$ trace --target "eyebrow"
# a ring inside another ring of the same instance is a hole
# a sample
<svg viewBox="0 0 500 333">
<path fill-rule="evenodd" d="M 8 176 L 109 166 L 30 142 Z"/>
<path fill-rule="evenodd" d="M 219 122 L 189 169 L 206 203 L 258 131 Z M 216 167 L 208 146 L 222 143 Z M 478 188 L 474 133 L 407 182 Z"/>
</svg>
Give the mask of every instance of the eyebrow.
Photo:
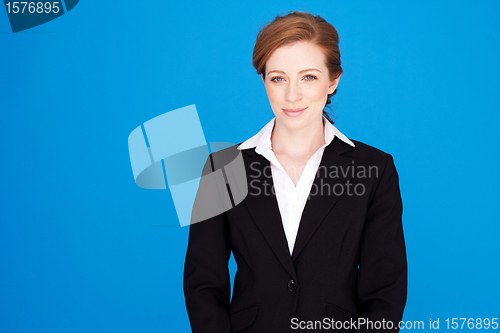
<svg viewBox="0 0 500 333">
<path fill-rule="evenodd" d="M 311 68 L 313 69 L 306 69 L 299 72 L 299 74 L 304 72 L 311 71 L 317 71 L 321 73 L 321 71 L 317 69 Z M 286 74 L 285 72 L 278 70 L 274 70 L 270 71 L 266 74 L 268 75 L 273 72 L 277 72 L 279 73 Z"/>
</svg>

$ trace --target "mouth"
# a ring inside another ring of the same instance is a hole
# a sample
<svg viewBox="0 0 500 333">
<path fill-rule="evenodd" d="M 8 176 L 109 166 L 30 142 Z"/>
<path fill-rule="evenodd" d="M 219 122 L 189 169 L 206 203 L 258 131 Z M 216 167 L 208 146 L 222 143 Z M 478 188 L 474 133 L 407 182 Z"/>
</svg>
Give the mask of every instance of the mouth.
<svg viewBox="0 0 500 333">
<path fill-rule="evenodd" d="M 305 108 L 289 109 L 282 109 L 282 110 L 285 114 L 286 115 L 290 117 L 296 117 L 302 114 L 307 108 L 306 106 Z"/>
</svg>

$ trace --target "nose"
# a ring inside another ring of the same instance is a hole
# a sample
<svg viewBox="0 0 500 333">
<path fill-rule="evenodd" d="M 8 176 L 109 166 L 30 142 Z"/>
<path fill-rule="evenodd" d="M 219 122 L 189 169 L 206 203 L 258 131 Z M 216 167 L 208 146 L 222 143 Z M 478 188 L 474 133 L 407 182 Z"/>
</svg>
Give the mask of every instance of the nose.
<svg viewBox="0 0 500 333">
<path fill-rule="evenodd" d="M 301 90 L 297 83 L 291 82 L 291 83 L 287 85 L 286 91 L 285 93 L 285 97 L 287 101 L 292 103 L 298 101 L 302 98 Z"/>
</svg>

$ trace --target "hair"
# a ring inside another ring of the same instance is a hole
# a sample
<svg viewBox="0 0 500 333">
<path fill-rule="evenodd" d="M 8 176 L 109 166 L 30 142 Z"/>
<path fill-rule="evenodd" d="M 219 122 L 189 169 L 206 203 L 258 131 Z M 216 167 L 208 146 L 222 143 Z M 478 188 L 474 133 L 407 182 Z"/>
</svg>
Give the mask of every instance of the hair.
<svg viewBox="0 0 500 333">
<path fill-rule="evenodd" d="M 259 32 L 257 36 L 253 52 L 252 64 L 259 75 L 263 75 L 265 80 L 265 67 L 266 63 L 274 51 L 281 46 L 294 43 L 300 41 L 308 41 L 320 47 L 324 53 L 330 81 L 337 79 L 343 72 L 341 67 L 340 52 L 338 44 L 339 40 L 338 34 L 335 28 L 323 18 L 318 15 L 315 16 L 306 12 L 294 11 L 280 14 L 272 21 L 263 27 Z M 331 103 L 331 97 L 336 94 L 337 88 L 335 91 L 328 95 L 325 107 Z M 323 114 L 332 124 L 334 123 L 324 108 Z"/>
</svg>

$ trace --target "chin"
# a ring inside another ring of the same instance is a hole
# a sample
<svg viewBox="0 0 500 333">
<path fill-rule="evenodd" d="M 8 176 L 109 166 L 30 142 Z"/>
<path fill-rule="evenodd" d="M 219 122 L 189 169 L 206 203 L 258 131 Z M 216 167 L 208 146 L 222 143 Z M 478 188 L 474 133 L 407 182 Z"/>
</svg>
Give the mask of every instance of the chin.
<svg viewBox="0 0 500 333">
<path fill-rule="evenodd" d="M 307 117 L 301 117 L 305 115 L 303 115 L 296 117 L 290 117 L 285 114 L 281 114 L 277 119 L 279 121 L 288 128 L 291 129 L 296 129 L 301 128 L 308 124 L 311 120 Z"/>
<path fill-rule="evenodd" d="M 284 124 L 288 128 L 301 128 L 309 125 L 315 122 L 319 119 L 322 120 L 322 110 L 319 114 L 314 114 L 310 112 L 308 113 L 307 111 L 303 113 L 298 116 L 293 117 L 289 116 L 283 112 L 280 112 L 276 118 Z"/>
</svg>

